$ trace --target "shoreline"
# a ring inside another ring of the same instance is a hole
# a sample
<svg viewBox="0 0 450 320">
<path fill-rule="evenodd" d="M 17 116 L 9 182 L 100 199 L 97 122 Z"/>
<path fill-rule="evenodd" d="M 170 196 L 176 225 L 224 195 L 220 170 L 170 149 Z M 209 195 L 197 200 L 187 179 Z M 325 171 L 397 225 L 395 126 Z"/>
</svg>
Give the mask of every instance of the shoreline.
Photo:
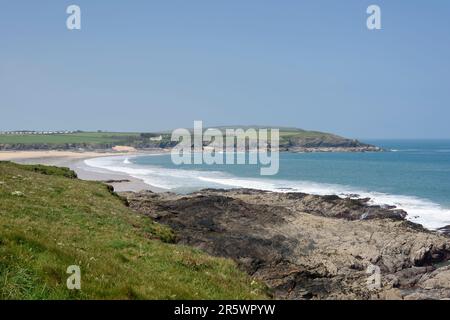
<svg viewBox="0 0 450 320">
<path fill-rule="evenodd" d="M 152 185 L 152 180 L 133 176 L 129 173 L 111 170 L 106 167 L 96 167 L 88 165 L 84 160 L 108 157 L 129 157 L 163 154 L 169 150 L 155 149 L 153 150 L 141 150 L 130 152 L 83 152 L 61 151 L 24 151 L 0 152 L 0 160 L 12 161 L 21 164 L 37 164 L 67 167 L 76 172 L 79 179 L 91 181 L 100 181 L 112 186 L 116 192 L 138 192 L 148 190 L 157 193 L 171 192 L 169 189 L 158 186 Z M 241 183 L 227 189 L 245 188 L 284 193 L 287 192 L 296 192 L 319 195 L 336 195 L 343 198 L 355 198 L 359 199 L 366 198 L 370 199 L 371 204 L 389 206 L 404 210 L 408 213 L 407 220 L 421 225 L 430 230 L 439 230 L 442 228 L 447 228 L 450 224 L 450 220 L 444 217 L 448 217 L 449 210 L 437 204 L 424 199 L 393 194 L 376 194 L 369 192 L 358 190 L 354 190 L 338 189 L 325 193 L 316 192 L 307 190 L 297 190 L 285 187 L 284 191 L 274 190 L 272 188 L 256 187 Z M 434 216 L 437 214 L 433 211 L 438 211 L 444 215 L 438 219 Z M 206 186 L 203 189 L 211 188 Z M 195 190 L 191 192 L 199 192 Z"/>
<path fill-rule="evenodd" d="M 166 152 L 165 150 L 149 151 L 123 152 L 86 152 L 64 151 L 0 151 L 0 161 L 9 161 L 21 164 L 35 164 L 66 167 L 76 172 L 79 179 L 90 181 L 101 181 L 113 186 L 116 192 L 123 192 L 127 191 L 136 192 L 147 190 L 154 192 L 165 192 L 167 190 L 150 185 L 142 180 L 125 173 L 121 173 L 109 170 L 91 167 L 87 165 L 84 161 L 88 159 L 107 157 L 134 156 L 139 155 L 149 155 Z"/>
<path fill-rule="evenodd" d="M 367 199 L 344 199 L 337 196 L 323 196 L 300 193 L 276 193 L 242 188 L 231 190 L 206 189 L 186 195 L 172 193 L 132 192 L 119 192 L 126 205 L 143 219 L 152 219 L 174 231 L 176 244 L 194 248 L 210 255 L 233 260 L 241 270 L 266 286 L 274 299 L 335 299 L 371 300 L 384 299 L 445 299 L 450 297 L 450 287 L 441 285 L 450 279 L 450 253 L 449 238 L 437 232 L 428 230 L 406 220 L 404 211 L 382 206 L 370 206 Z M 94 205 L 98 202 L 91 195 L 98 189 L 111 196 L 100 184 L 88 185 L 74 179 L 65 179 L 67 183 L 66 189 L 73 191 L 55 195 L 58 201 L 73 197 L 84 184 L 85 199 Z M 377 290 L 367 290 L 367 270 L 376 265 L 382 274 Z M 40 188 L 48 181 L 55 183 L 60 179 L 30 174 L 23 178 L 35 177 L 41 183 L 28 190 L 23 199 L 32 198 L 33 190 L 39 189 L 42 195 L 46 195 L 48 191 Z M 26 162 L 83 161 L 80 155 L 75 158 L 56 157 L 22 159 Z M 91 216 L 87 210 L 83 206 L 81 215 Z M 8 178 L 8 181 L 19 181 L 23 180 Z M 110 213 L 108 205 L 104 215 Z M 99 226 L 102 231 L 103 222 L 99 221 Z"/>
</svg>

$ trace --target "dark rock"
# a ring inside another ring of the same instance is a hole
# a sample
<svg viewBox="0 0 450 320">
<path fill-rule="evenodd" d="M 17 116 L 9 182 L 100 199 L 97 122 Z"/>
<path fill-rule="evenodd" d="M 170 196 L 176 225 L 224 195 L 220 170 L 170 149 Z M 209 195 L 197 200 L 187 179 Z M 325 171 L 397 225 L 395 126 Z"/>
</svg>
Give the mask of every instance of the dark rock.
<svg viewBox="0 0 450 320">
<path fill-rule="evenodd" d="M 126 179 L 122 179 L 118 180 L 107 180 L 101 181 L 108 184 L 119 183 L 130 182 L 130 180 Z"/>
<path fill-rule="evenodd" d="M 438 229 L 442 234 L 450 236 L 450 225 L 443 227 Z"/>
<path fill-rule="evenodd" d="M 214 255 L 233 259 L 244 270 L 254 277 L 265 282 L 276 299 L 435 299 L 450 298 L 450 266 L 446 267 L 450 258 L 450 243 L 448 238 L 405 220 L 406 212 L 399 210 L 377 206 L 369 206 L 366 199 L 344 199 L 334 196 L 317 196 L 298 193 L 274 193 L 248 189 L 226 190 L 207 189 L 190 195 L 184 196 L 169 193 L 159 194 L 148 192 L 121 194 L 127 198 L 131 208 L 168 225 L 176 231 L 179 243 L 196 247 Z M 381 287 L 374 289 L 368 287 L 367 282 L 370 275 L 365 272 L 372 264 L 380 269 Z"/>
</svg>

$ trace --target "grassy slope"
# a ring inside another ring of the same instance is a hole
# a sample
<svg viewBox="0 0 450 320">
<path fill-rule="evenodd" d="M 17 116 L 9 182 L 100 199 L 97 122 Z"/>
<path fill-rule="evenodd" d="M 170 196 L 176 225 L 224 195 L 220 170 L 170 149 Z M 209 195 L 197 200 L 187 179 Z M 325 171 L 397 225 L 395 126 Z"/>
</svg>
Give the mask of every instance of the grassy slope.
<svg viewBox="0 0 450 320">
<path fill-rule="evenodd" d="M 103 184 L 70 178 L 70 171 L 46 167 L 24 166 L 0 161 L 0 299 L 102 299 L 106 298 L 121 299 L 188 299 L 192 298 L 207 299 L 242 299 L 265 298 L 262 287 L 236 268 L 235 264 L 228 260 L 211 257 L 194 249 L 169 243 L 174 238 L 171 230 L 133 212 Z M 69 265 L 80 265 L 82 274 L 82 291 L 71 291 L 66 288 L 66 270 Z"/>
<path fill-rule="evenodd" d="M 82 144 L 80 143 L 93 144 L 128 144 L 139 140 L 139 133 L 125 133 L 103 132 L 80 132 L 82 133 L 46 135 L 5 135 L 0 134 L 0 144 Z M 326 133 L 311 131 L 306 131 L 298 129 L 284 128 L 280 128 L 280 143 L 286 142 L 290 138 L 325 138 L 333 135 Z M 170 134 L 162 134 L 166 140 L 170 140 Z M 228 127 L 219 127 L 224 130 Z"/>
<path fill-rule="evenodd" d="M 98 144 L 119 143 L 134 139 L 140 135 L 137 133 L 123 133 L 89 132 L 79 132 L 81 133 L 64 134 L 42 135 L 34 135 L 30 134 L 22 135 L 10 135 L 0 134 L 0 144 L 56 144 L 77 143 Z"/>
</svg>

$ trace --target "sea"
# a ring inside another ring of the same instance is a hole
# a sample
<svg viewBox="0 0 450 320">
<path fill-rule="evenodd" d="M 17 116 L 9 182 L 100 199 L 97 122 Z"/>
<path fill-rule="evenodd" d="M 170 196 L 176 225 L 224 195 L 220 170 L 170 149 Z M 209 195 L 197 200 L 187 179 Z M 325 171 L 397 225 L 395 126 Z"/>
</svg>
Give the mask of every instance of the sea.
<svg viewBox="0 0 450 320">
<path fill-rule="evenodd" d="M 206 188 L 249 188 L 281 192 L 299 192 L 323 195 L 337 195 L 343 197 L 370 198 L 370 204 L 392 205 L 405 210 L 408 214 L 407 218 L 429 229 L 436 229 L 450 224 L 450 140 L 364 140 L 364 142 L 379 146 L 387 151 L 370 153 L 280 153 L 279 172 L 273 176 L 261 176 L 259 165 L 175 165 L 171 160 L 171 154 L 164 154 L 133 156 L 122 156 L 88 159 L 84 162 L 94 170 L 108 170 L 124 173 L 143 180 L 146 184 L 177 193 L 187 193 Z"/>
</svg>

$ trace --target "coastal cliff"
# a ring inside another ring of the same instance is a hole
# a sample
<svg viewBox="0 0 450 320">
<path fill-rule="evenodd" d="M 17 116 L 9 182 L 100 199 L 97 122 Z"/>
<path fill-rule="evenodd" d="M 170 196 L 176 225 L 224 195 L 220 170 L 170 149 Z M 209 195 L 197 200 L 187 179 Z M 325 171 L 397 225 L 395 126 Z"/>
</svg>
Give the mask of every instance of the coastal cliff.
<svg viewBox="0 0 450 320">
<path fill-rule="evenodd" d="M 286 151 L 295 152 L 374 152 L 383 151 L 379 147 L 361 142 L 355 139 L 349 139 L 337 135 L 326 133 L 310 131 L 304 131 L 302 130 L 296 134 L 281 136 L 280 148 L 284 148 Z"/>
<path fill-rule="evenodd" d="M 170 193 L 157 194 L 148 191 L 139 193 L 121 193 L 132 209 L 170 227 L 176 232 L 177 242 L 199 248 L 213 255 L 232 259 L 249 274 L 267 284 L 274 298 L 281 299 L 437 299 L 450 298 L 450 239 L 438 233 L 429 231 L 406 220 L 406 212 L 391 207 L 369 206 L 366 200 L 342 199 L 336 196 L 318 196 L 299 193 L 276 193 L 254 190 L 239 189 L 235 190 L 205 190 L 187 195 L 177 195 Z M 380 286 L 369 288 L 370 267 L 380 271 Z"/>
</svg>

